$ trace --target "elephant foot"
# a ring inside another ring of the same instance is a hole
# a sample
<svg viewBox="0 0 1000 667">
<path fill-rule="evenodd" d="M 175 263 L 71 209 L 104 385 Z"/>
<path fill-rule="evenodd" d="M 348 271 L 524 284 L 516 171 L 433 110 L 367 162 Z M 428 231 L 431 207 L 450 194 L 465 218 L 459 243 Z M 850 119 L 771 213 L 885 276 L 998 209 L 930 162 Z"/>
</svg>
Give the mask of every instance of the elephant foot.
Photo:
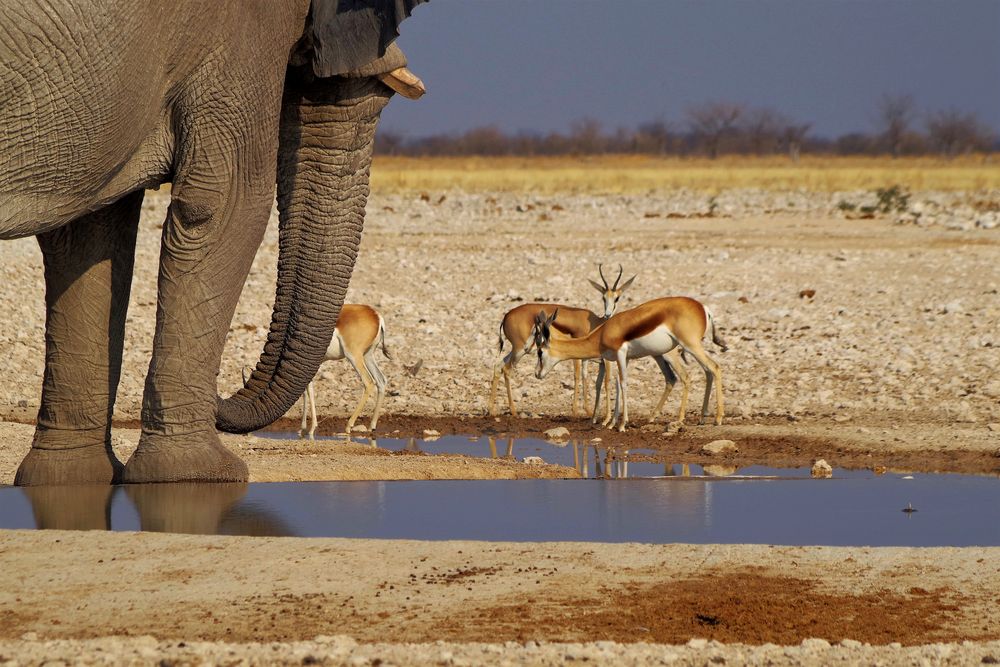
<svg viewBox="0 0 1000 667">
<path fill-rule="evenodd" d="M 109 485 L 120 483 L 123 466 L 106 444 L 101 443 L 82 447 L 66 449 L 44 449 L 33 447 L 22 461 L 16 473 L 14 482 L 16 486 Z"/>
<path fill-rule="evenodd" d="M 212 430 L 181 435 L 169 435 L 142 433 L 139 445 L 125 466 L 121 481 L 127 484 L 177 482 L 247 482 L 249 474 L 247 466 L 242 460 L 222 445 L 216 432 Z"/>
</svg>

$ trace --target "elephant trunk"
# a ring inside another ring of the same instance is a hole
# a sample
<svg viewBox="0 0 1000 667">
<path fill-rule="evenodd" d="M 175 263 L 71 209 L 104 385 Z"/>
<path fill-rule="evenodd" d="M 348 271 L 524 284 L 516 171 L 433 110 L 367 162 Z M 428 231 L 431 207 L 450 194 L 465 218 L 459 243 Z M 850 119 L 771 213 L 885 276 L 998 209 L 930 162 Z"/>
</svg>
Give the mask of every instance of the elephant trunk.
<svg viewBox="0 0 1000 667">
<path fill-rule="evenodd" d="M 265 427 L 289 411 L 318 371 L 331 340 L 350 279 L 360 243 L 369 188 L 369 172 L 376 125 L 392 91 L 374 77 L 314 79 L 307 74 L 300 77 L 300 84 L 287 83 L 280 125 L 278 165 L 279 252 L 277 286 L 269 334 L 257 366 L 239 393 L 218 402 L 217 427 L 226 432 L 243 433 Z"/>
</svg>

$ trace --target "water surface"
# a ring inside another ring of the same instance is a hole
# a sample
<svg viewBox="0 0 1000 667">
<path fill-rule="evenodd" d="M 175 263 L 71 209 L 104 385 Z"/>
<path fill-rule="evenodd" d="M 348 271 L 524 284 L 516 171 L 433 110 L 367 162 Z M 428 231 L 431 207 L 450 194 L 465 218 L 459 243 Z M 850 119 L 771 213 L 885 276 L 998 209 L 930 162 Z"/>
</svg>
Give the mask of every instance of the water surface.
<svg viewBox="0 0 1000 667">
<path fill-rule="evenodd" d="M 663 477 L 654 479 L 323 482 L 228 484 L 172 484 L 111 487 L 0 488 L 0 528 L 37 528 L 139 530 L 211 534 L 350 537 L 440 540 L 643 542 L 650 543 L 757 543 L 795 545 L 948 546 L 1000 546 L 1000 480 L 988 477 L 920 474 L 850 475 L 838 469 L 830 480 L 809 480 L 804 471 L 758 468 L 761 478 Z M 910 514 L 900 511 L 909 505 L 918 510 Z"/>
</svg>

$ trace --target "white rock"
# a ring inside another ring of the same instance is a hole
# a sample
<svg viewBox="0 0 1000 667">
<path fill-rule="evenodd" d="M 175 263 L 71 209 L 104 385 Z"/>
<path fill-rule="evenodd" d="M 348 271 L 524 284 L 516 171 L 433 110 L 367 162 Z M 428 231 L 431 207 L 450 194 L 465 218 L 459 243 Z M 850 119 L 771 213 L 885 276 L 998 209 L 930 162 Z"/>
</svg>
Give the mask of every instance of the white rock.
<svg viewBox="0 0 1000 667">
<path fill-rule="evenodd" d="M 722 439 L 723 440 L 716 440 L 708 443 L 701 448 L 701 452 L 712 455 L 728 452 L 737 452 L 739 451 L 734 441 Z"/>
<path fill-rule="evenodd" d="M 851 639 L 842 639 L 840 642 L 840 646 L 847 648 L 860 648 L 864 645 L 859 641 Z"/>
<path fill-rule="evenodd" d="M 716 464 L 714 465 L 704 465 L 702 468 L 705 475 L 712 477 L 723 477 L 733 475 L 739 469 L 735 466 L 723 465 Z"/>
<path fill-rule="evenodd" d="M 812 465 L 811 472 L 811 476 L 814 478 L 828 478 L 832 476 L 832 467 L 823 459 L 819 459 Z"/>
<path fill-rule="evenodd" d="M 697 650 L 701 650 L 705 649 L 708 645 L 708 640 L 703 638 L 693 638 L 688 641 L 686 645 L 690 648 Z"/>
<path fill-rule="evenodd" d="M 542 465 L 546 463 L 541 457 L 537 456 L 527 456 L 522 459 L 522 463 L 533 465 Z"/>
<path fill-rule="evenodd" d="M 802 640 L 801 644 L 802 648 L 815 650 L 822 649 L 827 649 L 831 647 L 831 645 L 827 640 L 820 638 L 807 638 Z"/>
<path fill-rule="evenodd" d="M 560 426 L 544 431 L 544 436 L 549 440 L 565 440 L 571 435 L 568 429 Z"/>
</svg>

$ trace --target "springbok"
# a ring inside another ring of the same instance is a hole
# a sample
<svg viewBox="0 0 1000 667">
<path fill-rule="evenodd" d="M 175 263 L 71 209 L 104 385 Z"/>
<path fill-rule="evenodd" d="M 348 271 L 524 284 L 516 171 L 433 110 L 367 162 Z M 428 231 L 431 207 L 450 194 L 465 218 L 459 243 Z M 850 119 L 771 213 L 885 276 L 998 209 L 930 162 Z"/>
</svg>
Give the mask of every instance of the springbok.
<svg viewBox="0 0 1000 667">
<path fill-rule="evenodd" d="M 532 332 L 537 314 L 543 313 L 547 316 L 558 311 L 559 315 L 552 323 L 551 329 L 555 337 L 579 337 L 587 335 L 614 313 L 621 295 L 634 282 L 635 274 L 619 287 L 623 269 L 619 264 L 619 275 L 611 286 L 603 275 L 602 265 L 599 265 L 599 272 L 603 285 L 588 279 L 592 286 L 602 294 L 605 315 L 601 317 L 587 309 L 548 303 L 533 303 L 523 304 L 508 311 L 501 321 L 498 337 L 499 347 L 498 358 L 494 366 L 490 394 L 490 415 L 496 417 L 496 398 L 500 373 L 504 378 L 511 415 L 518 418 L 510 382 L 510 374 L 514 366 L 533 346 Z M 583 388 L 581 405 L 586 413 L 587 397 L 586 371 L 580 361 L 574 361 L 574 384 L 572 408 L 572 416 L 578 416 L 577 403 L 582 376 Z M 512 348 L 500 362 L 499 356 L 504 350 L 504 337 L 511 343 Z"/>
<path fill-rule="evenodd" d="M 374 409 L 369 426 L 370 433 L 376 429 L 387 382 L 376 362 L 375 351 L 379 345 L 385 358 L 392 358 L 386 346 L 384 321 L 380 314 L 370 306 L 357 304 L 343 304 L 330 345 L 323 361 L 334 361 L 346 358 L 364 383 L 364 390 L 361 399 L 347 423 L 345 433 L 350 434 L 358 417 L 369 398 L 374 385 L 376 395 Z M 318 423 L 315 404 L 315 388 L 312 380 L 303 395 L 303 410 L 299 437 L 313 439 Z M 311 427 L 307 430 L 307 407 L 311 412 Z"/>
<path fill-rule="evenodd" d="M 566 339 L 551 336 L 553 324 L 560 313 L 538 315 L 532 332 L 538 355 L 536 378 L 544 378 L 555 365 L 567 359 L 579 360 L 597 358 L 617 362 L 616 386 L 617 390 L 612 428 L 618 423 L 618 431 L 624 431 L 628 420 L 627 399 L 627 363 L 629 359 L 653 356 L 663 374 L 667 385 L 654 413 L 654 418 L 673 386 L 680 364 L 668 361 L 668 354 L 675 351 L 678 346 L 696 359 L 705 372 L 706 384 L 700 423 L 707 417 L 713 381 L 716 385 L 716 425 L 721 425 L 724 414 L 721 368 L 705 351 L 702 341 L 710 324 L 713 342 L 724 352 L 728 347 L 718 332 L 711 312 L 697 300 L 686 297 L 666 297 L 644 303 L 634 308 L 616 314 L 584 338 Z M 601 364 L 595 389 L 595 407 L 600 398 L 600 386 L 606 370 Z M 687 385 L 685 381 L 680 418 L 683 422 L 687 396 Z"/>
</svg>

